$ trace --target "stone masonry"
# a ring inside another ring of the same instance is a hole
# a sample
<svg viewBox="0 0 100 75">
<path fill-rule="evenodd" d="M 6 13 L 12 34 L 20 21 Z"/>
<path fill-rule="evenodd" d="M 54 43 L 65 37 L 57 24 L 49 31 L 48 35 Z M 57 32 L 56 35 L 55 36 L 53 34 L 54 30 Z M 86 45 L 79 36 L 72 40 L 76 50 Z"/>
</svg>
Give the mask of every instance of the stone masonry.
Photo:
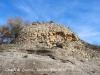
<svg viewBox="0 0 100 75">
<path fill-rule="evenodd" d="M 73 42 L 74 41 L 79 41 L 79 39 L 77 35 L 72 31 L 71 30 L 71 29 L 62 25 L 57 24 L 52 22 L 47 23 L 41 22 L 33 22 L 32 25 L 27 26 L 23 27 L 23 28 L 19 35 L 17 39 L 17 44 L 24 45 L 24 46 L 28 44 L 28 45 L 32 45 L 33 43 L 34 46 L 42 44 L 40 45 L 42 45 L 50 48 L 55 46 L 58 44 L 56 43 L 67 41 Z"/>
</svg>

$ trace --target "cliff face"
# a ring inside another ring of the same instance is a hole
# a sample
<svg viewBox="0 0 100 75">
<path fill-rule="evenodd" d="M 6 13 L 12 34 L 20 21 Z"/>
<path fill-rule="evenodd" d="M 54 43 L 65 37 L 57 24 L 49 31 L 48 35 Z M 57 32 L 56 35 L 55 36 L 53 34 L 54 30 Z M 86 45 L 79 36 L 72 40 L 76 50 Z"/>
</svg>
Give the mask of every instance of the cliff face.
<svg viewBox="0 0 100 75">
<path fill-rule="evenodd" d="M 0 75 L 99 75 L 100 73 L 100 47 L 98 46 L 92 45 L 85 42 L 80 39 L 75 32 L 74 32 L 69 28 L 62 25 L 51 22 L 49 23 L 39 22 L 35 22 L 31 25 L 27 26 L 23 27 L 23 28 L 18 37 L 16 40 L 16 45 L 13 47 L 8 48 L 8 47 L 3 50 L 0 50 Z"/>
</svg>

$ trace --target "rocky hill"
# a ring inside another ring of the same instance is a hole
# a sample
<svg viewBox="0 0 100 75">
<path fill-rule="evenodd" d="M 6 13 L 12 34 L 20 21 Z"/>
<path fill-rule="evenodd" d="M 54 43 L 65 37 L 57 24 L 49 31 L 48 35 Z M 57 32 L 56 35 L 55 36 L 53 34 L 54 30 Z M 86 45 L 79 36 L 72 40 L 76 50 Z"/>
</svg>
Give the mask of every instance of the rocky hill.
<svg viewBox="0 0 100 75">
<path fill-rule="evenodd" d="M 30 25 L 26 26 L 25 25 L 19 34 L 18 38 L 16 40 L 16 45 L 13 47 L 8 48 L 0 51 L 1 56 L 0 54 L 0 75 L 99 75 L 100 73 L 100 46 L 92 45 L 81 40 L 75 32 L 74 32 L 68 27 L 58 24 L 55 23 L 51 21 L 47 23 L 45 22 L 34 22 Z"/>
<path fill-rule="evenodd" d="M 64 42 L 68 41 L 72 42 L 75 41 L 79 42 L 79 37 L 72 31 L 68 28 L 64 26 L 58 24 L 52 23 L 33 23 L 33 25 L 30 25 L 23 28 L 19 35 L 18 40 L 17 38 L 17 43 L 22 45 L 23 43 L 23 45 L 27 44 L 31 45 L 29 44 L 33 44 L 34 46 L 38 45 L 38 42 L 40 47 L 40 44 L 46 47 L 50 48 L 56 46 L 58 46 L 56 45 L 60 42 Z"/>
</svg>

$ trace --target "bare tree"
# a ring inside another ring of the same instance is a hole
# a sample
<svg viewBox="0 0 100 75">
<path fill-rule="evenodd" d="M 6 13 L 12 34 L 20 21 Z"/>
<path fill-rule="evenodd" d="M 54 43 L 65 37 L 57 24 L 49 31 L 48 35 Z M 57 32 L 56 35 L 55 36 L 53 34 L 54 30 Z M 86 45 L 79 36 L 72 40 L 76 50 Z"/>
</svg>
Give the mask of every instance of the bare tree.
<svg viewBox="0 0 100 75">
<path fill-rule="evenodd" d="M 8 44 L 11 40 L 11 37 L 10 30 L 8 26 L 2 26 L 0 30 L 1 36 L 1 40 L 3 41 L 7 41 Z"/>
<path fill-rule="evenodd" d="M 24 20 L 20 17 L 18 16 L 14 16 L 16 17 L 12 17 L 8 18 L 7 22 L 8 26 L 7 25 L 3 25 L 0 29 L 0 42 L 5 42 L 9 43 L 13 40 L 15 40 L 18 36 L 18 35 L 23 27 L 23 25 L 29 25 L 29 21 L 28 20 Z"/>
<path fill-rule="evenodd" d="M 17 16 L 13 17 L 8 18 L 8 22 L 7 20 L 8 26 L 9 24 L 12 28 L 13 27 L 17 25 L 22 25 L 23 21 L 21 17 Z"/>
<path fill-rule="evenodd" d="M 26 26 L 30 24 L 30 21 L 26 20 L 24 20 L 24 25 Z"/>
</svg>

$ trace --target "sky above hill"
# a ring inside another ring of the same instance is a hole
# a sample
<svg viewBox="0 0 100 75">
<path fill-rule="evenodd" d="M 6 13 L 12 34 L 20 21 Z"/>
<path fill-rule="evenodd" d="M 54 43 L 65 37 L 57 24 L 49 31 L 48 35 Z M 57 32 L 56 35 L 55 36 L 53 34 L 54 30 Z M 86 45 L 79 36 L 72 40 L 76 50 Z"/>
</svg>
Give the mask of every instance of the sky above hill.
<svg viewBox="0 0 100 75">
<path fill-rule="evenodd" d="M 9 17 L 20 16 L 25 19 L 30 21 L 31 22 L 38 21 L 43 22 L 41 21 L 48 22 L 51 20 L 52 20 L 57 23 L 62 24 L 66 26 L 71 28 L 74 32 L 76 32 L 79 37 L 85 41 L 90 43 L 92 44 L 96 44 L 100 45 L 100 14 L 100 0 L 0 0 L 0 25 L 2 25 L 6 24 L 7 20 Z"/>
</svg>

